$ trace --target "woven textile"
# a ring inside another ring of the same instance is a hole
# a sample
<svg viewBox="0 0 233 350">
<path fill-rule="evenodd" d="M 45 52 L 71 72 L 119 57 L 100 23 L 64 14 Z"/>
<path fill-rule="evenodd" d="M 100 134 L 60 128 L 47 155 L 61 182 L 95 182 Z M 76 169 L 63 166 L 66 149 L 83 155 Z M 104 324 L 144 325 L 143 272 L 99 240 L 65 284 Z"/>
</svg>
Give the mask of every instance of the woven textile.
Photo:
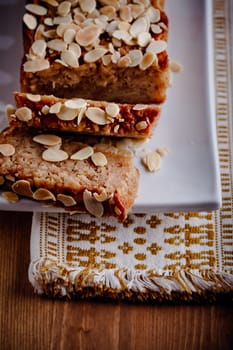
<svg viewBox="0 0 233 350">
<path fill-rule="evenodd" d="M 75 215 L 52 213 L 35 213 L 33 217 L 31 240 L 31 262 L 29 268 L 29 279 L 36 293 L 59 297 L 76 298 L 96 297 L 125 298 L 132 300 L 213 300 L 220 295 L 233 295 L 233 160 L 233 110 L 232 101 L 233 91 L 232 84 L 233 80 L 232 61 L 233 53 L 232 44 L 231 1 L 215 0 L 213 18 L 214 24 L 217 118 L 217 130 L 222 189 L 222 209 L 215 212 L 147 214 L 131 214 L 123 224 L 108 218 L 95 219 L 88 215 Z"/>
</svg>

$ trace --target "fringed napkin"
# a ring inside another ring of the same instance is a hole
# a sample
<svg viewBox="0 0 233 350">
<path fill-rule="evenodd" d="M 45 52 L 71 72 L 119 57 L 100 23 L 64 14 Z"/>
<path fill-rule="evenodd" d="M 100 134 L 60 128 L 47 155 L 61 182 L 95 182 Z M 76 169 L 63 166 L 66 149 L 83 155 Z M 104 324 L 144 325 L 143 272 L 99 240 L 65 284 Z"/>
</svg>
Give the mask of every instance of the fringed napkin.
<svg viewBox="0 0 233 350">
<path fill-rule="evenodd" d="M 232 82 L 232 61 L 233 53 L 230 38 L 231 17 L 226 15 L 229 11 L 230 1 L 214 0 L 214 15 L 216 67 L 217 124 L 222 187 L 222 197 L 223 205 L 221 210 L 214 212 L 162 214 L 146 214 L 130 215 L 126 222 L 120 223 L 113 219 L 95 219 L 87 215 L 76 215 L 48 213 L 35 213 L 33 217 L 31 240 L 31 261 L 29 269 L 29 279 L 36 293 L 59 297 L 75 298 L 104 297 L 117 299 L 142 300 L 212 300 L 221 295 L 233 297 L 233 197 L 232 193 L 233 183 L 233 150 L 232 137 L 233 133 Z"/>
</svg>

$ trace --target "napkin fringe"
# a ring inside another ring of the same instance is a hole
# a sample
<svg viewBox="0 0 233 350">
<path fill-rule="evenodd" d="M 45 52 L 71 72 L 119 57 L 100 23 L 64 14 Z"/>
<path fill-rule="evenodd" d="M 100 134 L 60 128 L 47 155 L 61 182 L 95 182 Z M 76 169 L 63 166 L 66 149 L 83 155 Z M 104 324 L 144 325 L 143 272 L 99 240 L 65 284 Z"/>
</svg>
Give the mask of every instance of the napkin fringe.
<svg viewBox="0 0 233 350">
<path fill-rule="evenodd" d="M 199 299 L 203 301 L 203 295 L 210 301 L 215 299 L 218 295 L 229 295 L 233 299 L 233 275 L 230 273 L 211 271 L 199 271 L 198 275 L 188 270 L 181 270 L 171 273 L 167 272 L 162 274 L 153 270 L 142 271 L 126 269 L 91 270 L 87 268 L 74 268 L 65 264 L 58 264 L 53 260 L 41 258 L 30 263 L 28 274 L 29 280 L 37 294 L 52 297 L 69 299 L 101 297 L 114 299 L 126 299 L 142 301 L 149 301 L 154 300 L 159 301 L 170 300 L 194 301 Z"/>
</svg>

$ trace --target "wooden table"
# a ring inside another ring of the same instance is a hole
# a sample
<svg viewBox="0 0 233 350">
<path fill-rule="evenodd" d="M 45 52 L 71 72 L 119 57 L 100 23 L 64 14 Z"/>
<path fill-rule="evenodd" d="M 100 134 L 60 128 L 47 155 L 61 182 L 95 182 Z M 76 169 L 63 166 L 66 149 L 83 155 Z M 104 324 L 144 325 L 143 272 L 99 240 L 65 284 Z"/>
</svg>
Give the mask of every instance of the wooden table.
<svg viewBox="0 0 233 350">
<path fill-rule="evenodd" d="M 209 305 L 179 305 L 174 306 L 168 305 L 148 305 L 120 303 L 86 302 L 68 302 L 51 300 L 34 295 L 32 288 L 28 281 L 27 272 L 29 261 L 29 254 L 31 213 L 0 212 L 0 312 L 1 316 L 0 329 L 0 350 L 7 350 L 15 349 L 19 350 L 78 349 L 115 349 L 130 350 L 153 349 L 164 350 L 168 349 L 181 350 L 203 349 L 210 350 L 219 349 L 224 350 L 233 349 L 233 304 Z"/>
</svg>

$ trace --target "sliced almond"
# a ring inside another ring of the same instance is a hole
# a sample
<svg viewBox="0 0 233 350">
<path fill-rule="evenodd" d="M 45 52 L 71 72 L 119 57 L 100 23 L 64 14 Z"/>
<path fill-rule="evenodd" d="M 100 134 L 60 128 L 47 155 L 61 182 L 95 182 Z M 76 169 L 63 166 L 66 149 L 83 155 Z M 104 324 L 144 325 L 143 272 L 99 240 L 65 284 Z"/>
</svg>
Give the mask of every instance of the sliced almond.
<svg viewBox="0 0 233 350">
<path fill-rule="evenodd" d="M 64 36 L 63 37 L 65 42 L 69 44 L 73 42 L 76 34 L 76 31 L 74 29 L 70 28 L 71 29 L 67 29 L 64 33 Z"/>
<path fill-rule="evenodd" d="M 43 188 L 40 188 L 36 190 L 33 194 L 33 199 L 40 201 L 49 200 L 56 201 L 56 199 L 54 195 L 51 191 L 48 190 Z"/>
<path fill-rule="evenodd" d="M 64 105 L 62 105 L 60 111 L 57 113 L 56 114 L 59 119 L 65 121 L 70 121 L 75 119 L 78 115 L 79 110 L 77 109 L 68 108 Z"/>
<path fill-rule="evenodd" d="M 58 102 L 54 104 L 49 108 L 49 113 L 54 114 L 59 113 L 61 109 L 62 105 L 62 103 L 60 102 Z"/>
<path fill-rule="evenodd" d="M 106 191 L 104 190 L 103 189 L 100 193 L 94 192 L 93 195 L 95 199 L 99 202 L 103 202 L 110 198 L 110 197 Z"/>
<path fill-rule="evenodd" d="M 77 203 L 76 201 L 72 196 L 63 194 L 58 194 L 57 196 L 57 200 L 58 200 L 66 207 L 70 207 L 76 205 Z"/>
<path fill-rule="evenodd" d="M 58 16 L 54 17 L 53 21 L 54 23 L 54 25 L 65 24 L 72 23 L 72 18 L 71 14 L 69 14 L 65 16 Z"/>
<path fill-rule="evenodd" d="M 78 115 L 77 121 L 77 125 L 79 125 L 80 124 L 82 120 L 85 115 L 86 110 L 86 106 L 85 106 L 81 108 Z"/>
<path fill-rule="evenodd" d="M 80 108 L 86 107 L 87 103 L 87 101 L 83 99 L 79 98 L 73 98 L 75 99 L 66 100 L 64 104 L 67 108 L 74 109 L 82 109 Z"/>
<path fill-rule="evenodd" d="M 14 155 L 15 151 L 15 147 L 13 145 L 6 143 L 4 144 L 0 144 L 0 154 L 2 154 L 4 156 L 10 156 Z"/>
<path fill-rule="evenodd" d="M 114 39 L 115 38 L 119 40 L 123 40 L 126 43 L 130 42 L 130 41 L 132 38 L 128 31 L 126 30 L 118 29 L 114 31 L 112 35 Z"/>
<path fill-rule="evenodd" d="M 91 158 L 93 163 L 97 166 L 103 166 L 107 165 L 107 159 L 105 155 L 101 152 L 96 152 L 92 154 Z"/>
<path fill-rule="evenodd" d="M 57 12 L 59 16 L 67 16 L 69 14 L 71 7 L 71 3 L 68 1 L 62 1 L 59 5 L 57 9 Z"/>
<path fill-rule="evenodd" d="M 63 40 L 59 39 L 53 39 L 47 42 L 47 44 L 48 48 L 52 49 L 52 50 L 61 52 L 65 50 L 66 50 L 67 46 L 67 45 Z"/>
<path fill-rule="evenodd" d="M 46 17 L 44 20 L 44 24 L 48 26 L 53 26 L 54 25 L 53 20 L 51 17 Z"/>
<path fill-rule="evenodd" d="M 120 110 L 119 106 L 115 103 L 108 103 L 105 110 L 107 114 L 113 118 L 114 118 L 119 114 Z"/>
<path fill-rule="evenodd" d="M 167 42 L 163 40 L 152 40 L 150 44 L 148 46 L 147 45 L 146 52 L 151 52 L 155 54 L 161 53 L 162 52 L 166 50 L 167 46 Z"/>
<path fill-rule="evenodd" d="M 83 148 L 78 151 L 72 155 L 71 155 L 70 159 L 75 160 L 83 160 L 87 159 L 91 156 L 92 156 L 94 152 L 92 147 L 91 146 L 87 146 Z"/>
<path fill-rule="evenodd" d="M 19 201 L 19 198 L 17 194 L 13 192 L 9 191 L 6 191 L 2 193 L 2 197 L 4 197 L 7 201 L 11 203 L 15 203 Z"/>
<path fill-rule="evenodd" d="M 32 193 L 30 182 L 26 180 L 17 180 L 12 186 L 12 190 L 16 193 L 23 196 L 28 197 L 33 197 L 33 191 Z"/>
<path fill-rule="evenodd" d="M 96 6 L 96 1 L 94 0 L 80 0 L 79 3 L 81 8 L 83 12 L 91 13 L 95 10 Z"/>
<path fill-rule="evenodd" d="M 98 38 L 99 34 L 99 28 L 97 25 L 91 24 L 81 29 L 77 32 L 77 33 L 75 37 L 76 42 L 81 46 L 83 46 L 85 47 L 93 43 Z"/>
<path fill-rule="evenodd" d="M 77 57 L 73 51 L 71 50 L 66 50 L 61 53 L 61 60 L 66 64 L 71 67 L 73 68 L 77 68 L 79 66 L 79 62 Z"/>
<path fill-rule="evenodd" d="M 142 121 L 138 122 L 135 126 L 136 130 L 139 131 L 146 129 L 148 125 L 146 121 Z"/>
<path fill-rule="evenodd" d="M 104 213 L 104 208 L 101 202 L 99 202 L 95 199 L 90 191 L 86 190 L 83 193 L 83 200 L 86 210 L 91 214 L 97 217 L 102 217 Z"/>
<path fill-rule="evenodd" d="M 130 58 L 130 62 L 131 61 L 129 65 L 131 67 L 133 67 L 138 66 L 142 60 L 143 56 L 142 52 L 140 51 L 142 50 L 135 49 L 130 51 L 129 52 L 127 56 Z"/>
<path fill-rule="evenodd" d="M 160 155 L 156 151 L 152 151 L 148 153 L 142 158 L 142 162 L 150 172 L 154 172 L 159 170 L 160 169 L 161 159 Z"/>
<path fill-rule="evenodd" d="M 33 141 L 46 146 L 52 146 L 59 145 L 63 142 L 62 141 L 61 137 L 51 134 L 40 134 L 33 137 Z"/>
<path fill-rule="evenodd" d="M 65 151 L 59 149 L 53 148 L 49 148 L 44 151 L 42 155 L 42 159 L 49 162 L 58 162 L 66 160 L 69 156 L 68 155 Z"/>
<path fill-rule="evenodd" d="M 144 54 L 139 66 L 141 70 L 146 70 L 148 68 L 156 61 L 157 57 L 155 53 L 151 52 L 148 52 Z"/>
<path fill-rule="evenodd" d="M 33 30 L 35 30 L 37 26 L 37 21 L 36 17 L 30 14 L 26 13 L 25 15 L 24 13 L 23 20 L 23 21 L 28 28 L 28 29 Z"/>
<path fill-rule="evenodd" d="M 149 107 L 147 106 L 149 105 L 141 104 L 136 104 L 135 106 L 134 104 L 133 110 L 143 110 Z"/>
<path fill-rule="evenodd" d="M 33 94 L 27 93 L 26 95 L 27 99 L 33 102 L 39 102 L 41 99 L 41 95 L 37 94 Z"/>
<path fill-rule="evenodd" d="M 131 9 L 131 12 L 134 19 L 136 19 L 141 15 L 142 15 L 145 10 L 145 5 L 144 7 L 143 3 L 139 3 L 137 4 L 132 4 L 130 5 Z"/>
<path fill-rule="evenodd" d="M 41 110 L 41 112 L 45 115 L 47 115 L 49 113 L 50 109 L 51 108 L 47 105 L 44 105 Z"/>
<path fill-rule="evenodd" d="M 40 5 L 34 4 L 27 4 L 25 7 L 27 11 L 28 11 L 36 15 L 41 16 L 45 16 L 47 13 L 47 9 L 44 7 Z"/>
<path fill-rule="evenodd" d="M 104 6 L 100 8 L 100 13 L 108 17 L 109 20 L 111 20 L 115 17 L 116 11 L 116 10 L 113 6 L 107 5 L 109 6 Z"/>
<path fill-rule="evenodd" d="M 166 147 L 158 147 L 160 148 L 156 149 L 156 151 L 161 157 L 165 156 L 169 153 L 169 149 Z"/>
<path fill-rule="evenodd" d="M 151 28 L 151 31 L 155 34 L 160 34 L 162 31 L 161 27 L 157 24 L 152 24 L 150 28 Z"/>
<path fill-rule="evenodd" d="M 81 49 L 79 45 L 73 42 L 69 45 L 69 50 L 73 52 L 77 58 L 78 59 L 81 55 L 82 52 Z"/>
<path fill-rule="evenodd" d="M 95 107 L 88 107 L 85 113 L 86 117 L 94 123 L 100 125 L 104 125 L 108 123 L 109 123 L 106 117 L 106 115 L 105 111 L 99 108 Z"/>
<path fill-rule="evenodd" d="M 170 60 L 169 65 L 170 68 L 172 72 L 177 73 L 182 71 L 182 65 L 176 61 L 172 60 Z"/>
<path fill-rule="evenodd" d="M 38 60 L 26 61 L 23 66 L 25 72 L 29 72 L 34 73 L 47 69 L 50 67 L 50 64 L 48 60 L 46 59 L 36 59 Z"/>
<path fill-rule="evenodd" d="M 5 179 L 11 181 L 11 182 L 15 182 L 15 176 L 8 174 L 6 176 L 5 174 Z"/>
<path fill-rule="evenodd" d="M 30 108 L 26 107 L 22 107 L 18 108 L 15 112 L 15 116 L 21 121 L 26 121 L 24 122 L 31 120 L 32 118 L 32 110 Z"/>
<path fill-rule="evenodd" d="M 131 7 L 128 5 L 120 7 L 120 18 L 122 21 L 131 22 L 133 18 L 132 16 Z"/>
<path fill-rule="evenodd" d="M 127 55 L 122 57 L 121 57 L 117 63 L 120 68 L 122 68 L 129 67 L 132 62 L 129 56 Z"/>
<path fill-rule="evenodd" d="M 159 22 L 161 17 L 160 10 L 155 8 L 156 7 L 150 6 L 147 10 L 145 14 L 146 16 L 150 22 L 151 23 L 155 23 Z"/>
<path fill-rule="evenodd" d="M 139 17 L 139 18 L 135 20 L 131 26 L 129 31 L 132 36 L 136 38 L 137 37 L 139 33 L 143 32 L 147 32 L 148 30 L 148 22 L 146 18 L 144 17 Z"/>
<path fill-rule="evenodd" d="M 34 43 L 33 43 L 31 48 L 33 53 L 34 54 L 39 57 L 44 58 L 46 53 L 46 48 L 47 46 L 45 40 L 35 40 Z"/>
<path fill-rule="evenodd" d="M 111 62 L 111 54 L 107 54 L 107 55 L 102 56 L 102 59 L 101 57 L 104 66 L 106 66 L 110 64 Z"/>
<path fill-rule="evenodd" d="M 97 48 L 92 50 L 88 52 L 84 55 L 84 61 L 88 63 L 95 62 L 98 60 L 107 53 L 107 50 L 104 48 L 99 47 Z"/>
<path fill-rule="evenodd" d="M 148 32 L 142 32 L 138 34 L 137 41 L 139 46 L 144 47 L 148 45 L 150 43 L 151 39 L 152 38 L 150 33 Z"/>
</svg>

